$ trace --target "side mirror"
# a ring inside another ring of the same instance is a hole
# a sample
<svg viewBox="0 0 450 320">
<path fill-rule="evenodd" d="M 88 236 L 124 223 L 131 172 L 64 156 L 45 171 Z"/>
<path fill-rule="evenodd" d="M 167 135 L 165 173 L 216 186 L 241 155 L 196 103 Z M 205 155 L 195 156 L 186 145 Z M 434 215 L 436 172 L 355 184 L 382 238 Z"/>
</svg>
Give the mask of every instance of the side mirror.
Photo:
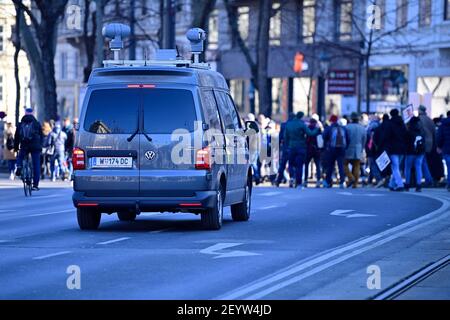
<svg viewBox="0 0 450 320">
<path fill-rule="evenodd" d="M 252 130 L 256 133 L 259 133 L 259 128 L 258 124 L 254 121 L 246 121 L 245 124 L 245 131 Z"/>
</svg>

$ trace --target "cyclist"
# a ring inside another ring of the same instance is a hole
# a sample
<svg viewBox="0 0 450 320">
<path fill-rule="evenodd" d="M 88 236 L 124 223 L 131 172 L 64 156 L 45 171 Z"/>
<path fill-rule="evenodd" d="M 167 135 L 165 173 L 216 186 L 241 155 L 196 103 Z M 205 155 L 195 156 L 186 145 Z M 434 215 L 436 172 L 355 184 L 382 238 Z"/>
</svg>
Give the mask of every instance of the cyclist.
<svg viewBox="0 0 450 320">
<path fill-rule="evenodd" d="M 31 154 L 33 166 L 33 191 L 39 191 L 40 170 L 40 156 L 42 149 L 42 142 L 43 136 L 40 123 L 37 120 L 33 115 L 33 108 L 27 108 L 24 115 L 21 120 L 16 131 L 14 141 L 14 148 L 18 153 L 16 165 L 16 175 L 21 176 L 24 158 L 30 154 Z"/>
</svg>

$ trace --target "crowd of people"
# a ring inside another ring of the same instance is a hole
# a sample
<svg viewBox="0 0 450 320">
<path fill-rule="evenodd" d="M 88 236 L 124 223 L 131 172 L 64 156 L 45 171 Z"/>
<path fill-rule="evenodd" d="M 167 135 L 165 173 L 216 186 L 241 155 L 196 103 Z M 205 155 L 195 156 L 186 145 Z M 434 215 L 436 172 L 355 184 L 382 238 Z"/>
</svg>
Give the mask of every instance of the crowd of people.
<svg viewBox="0 0 450 320">
<path fill-rule="evenodd" d="M 413 188 L 419 193 L 423 187 L 434 187 L 445 186 L 450 192 L 450 176 L 448 172 L 450 168 L 450 111 L 444 116 L 432 119 L 427 115 L 425 106 L 420 106 L 417 115 L 404 121 L 398 109 L 393 109 L 387 114 L 374 114 L 370 115 L 353 113 L 349 116 L 339 117 L 332 114 L 325 123 L 321 123 L 316 113 L 307 119 L 302 111 L 291 115 L 288 120 L 280 125 L 261 114 L 256 120 L 254 114 L 249 114 L 245 120 L 256 121 L 260 128 L 259 147 L 251 155 L 255 183 L 258 184 L 266 180 L 277 186 L 287 182 L 291 188 L 308 188 L 308 180 L 314 177 L 316 187 L 331 188 L 334 184 L 342 188 L 365 186 L 386 187 L 393 191 L 407 191 Z"/>
<path fill-rule="evenodd" d="M 22 167 L 24 158 L 30 153 L 33 165 L 33 190 L 39 190 L 39 180 L 47 178 L 55 181 L 58 179 L 65 180 L 69 180 L 72 172 L 72 152 L 74 144 L 75 134 L 74 127 L 78 122 L 77 118 L 72 121 L 69 118 L 53 120 L 45 122 L 41 125 L 33 115 L 33 109 L 27 108 L 23 117 L 15 131 L 12 123 L 7 123 L 4 133 L 4 139 L 5 143 L 4 152 L 4 158 L 8 163 L 9 176 L 10 180 L 14 180 L 16 176 L 21 176 Z"/>
</svg>

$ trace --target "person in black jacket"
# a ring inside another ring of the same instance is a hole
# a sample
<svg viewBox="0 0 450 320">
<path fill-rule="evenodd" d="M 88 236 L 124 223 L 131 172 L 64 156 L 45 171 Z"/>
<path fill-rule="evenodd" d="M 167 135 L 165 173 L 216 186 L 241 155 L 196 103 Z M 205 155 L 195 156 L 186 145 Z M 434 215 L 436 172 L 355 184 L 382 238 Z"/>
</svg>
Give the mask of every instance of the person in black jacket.
<svg viewBox="0 0 450 320">
<path fill-rule="evenodd" d="M 405 189 L 409 190 L 411 179 L 411 172 L 413 165 L 415 169 L 416 183 L 416 191 L 419 192 L 421 191 L 422 176 L 423 176 L 422 167 L 422 163 L 424 159 L 426 149 L 425 148 L 425 132 L 422 125 L 419 117 L 412 117 L 407 126 L 407 139 L 406 148 L 405 171 Z"/>
<path fill-rule="evenodd" d="M 397 109 L 393 109 L 390 111 L 391 119 L 387 123 L 386 127 L 386 131 L 383 135 L 383 144 L 388 155 L 391 161 L 391 167 L 392 173 L 391 178 L 389 184 L 389 188 L 393 191 L 404 191 L 404 185 L 400 171 L 400 163 L 402 159 L 406 152 L 407 130 L 402 118 L 399 116 L 399 112 Z"/>
<path fill-rule="evenodd" d="M 437 135 L 437 145 L 441 154 L 442 154 L 446 164 L 447 170 L 447 189 L 450 193 L 450 110 L 447 113 L 447 118 L 443 119 L 441 125 L 438 130 Z"/>
<path fill-rule="evenodd" d="M 40 156 L 42 149 L 42 144 L 43 134 L 41 129 L 41 125 L 33 115 L 33 109 L 27 107 L 25 114 L 22 118 L 15 133 L 14 144 L 14 148 L 17 153 L 18 150 L 18 155 L 16 163 L 16 175 L 21 176 L 23 161 L 26 156 L 30 153 L 32 158 L 33 168 L 33 190 L 39 190 L 40 170 L 41 170 L 40 161 Z"/>
</svg>

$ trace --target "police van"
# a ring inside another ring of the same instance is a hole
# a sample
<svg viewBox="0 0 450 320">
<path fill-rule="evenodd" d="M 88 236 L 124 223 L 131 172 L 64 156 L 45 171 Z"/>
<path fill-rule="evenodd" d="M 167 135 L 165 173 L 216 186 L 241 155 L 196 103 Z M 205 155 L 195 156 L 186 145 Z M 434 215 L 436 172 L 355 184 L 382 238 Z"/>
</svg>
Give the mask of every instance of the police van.
<svg viewBox="0 0 450 320">
<path fill-rule="evenodd" d="M 85 231 L 99 228 L 102 213 L 111 214 L 116 213 L 121 221 L 132 221 L 142 212 L 190 212 L 201 215 L 202 227 L 211 230 L 221 229 L 224 206 L 231 206 L 232 220 L 245 221 L 250 218 L 252 183 L 252 172 L 248 162 L 248 139 L 259 130 L 254 122 L 242 123 L 232 99 L 226 81 L 220 73 L 211 70 L 208 64 L 198 61 L 203 49 L 205 31 L 195 28 L 186 33 L 192 49 L 193 60 L 182 60 L 174 50 L 163 50 L 157 53 L 155 59 L 140 61 L 119 60 L 119 50 L 123 48 L 122 38 L 128 35 L 129 27 L 119 24 L 111 24 L 103 28 L 103 34 L 112 39 L 110 46 L 116 59 L 104 62 L 104 67 L 96 69 L 91 73 L 82 107 L 73 154 L 73 203 L 76 208 L 79 227 Z"/>
</svg>

